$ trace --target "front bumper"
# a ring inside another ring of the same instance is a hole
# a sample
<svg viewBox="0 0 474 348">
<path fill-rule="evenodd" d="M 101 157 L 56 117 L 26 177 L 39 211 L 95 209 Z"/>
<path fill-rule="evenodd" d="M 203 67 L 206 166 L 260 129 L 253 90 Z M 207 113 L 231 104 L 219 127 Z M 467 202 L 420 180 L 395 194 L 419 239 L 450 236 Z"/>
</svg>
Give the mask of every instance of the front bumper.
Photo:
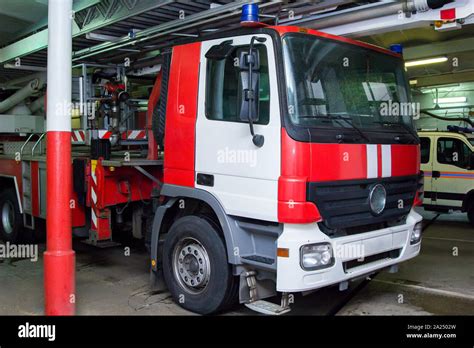
<svg viewBox="0 0 474 348">
<path fill-rule="evenodd" d="M 283 232 L 278 239 L 278 248 L 289 248 L 289 257 L 278 257 L 277 264 L 277 292 L 298 292 L 316 289 L 366 275 L 412 258 L 419 254 L 421 242 L 410 246 L 410 236 L 415 224 L 421 221 L 422 217 L 412 209 L 407 218 L 406 224 L 374 231 L 336 238 L 330 238 L 319 229 L 317 223 L 307 224 L 285 224 Z M 312 271 L 305 271 L 300 264 L 300 248 L 304 245 L 323 242 L 331 243 L 334 253 L 335 262 L 330 268 Z M 354 266 L 347 261 L 355 260 L 361 257 L 361 252 L 366 262 Z M 392 251 L 397 251 L 393 257 L 376 257 Z"/>
</svg>

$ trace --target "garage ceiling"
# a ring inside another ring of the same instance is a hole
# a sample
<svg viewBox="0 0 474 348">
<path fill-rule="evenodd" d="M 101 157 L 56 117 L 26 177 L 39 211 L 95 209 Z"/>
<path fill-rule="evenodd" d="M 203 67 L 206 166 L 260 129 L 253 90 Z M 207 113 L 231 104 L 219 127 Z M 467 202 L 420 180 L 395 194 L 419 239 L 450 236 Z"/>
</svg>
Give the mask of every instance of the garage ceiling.
<svg viewBox="0 0 474 348">
<path fill-rule="evenodd" d="M 86 62 L 106 63 L 123 62 L 124 57 L 132 58 L 132 62 L 147 52 L 153 51 L 180 39 L 185 35 L 205 35 L 211 29 L 228 30 L 239 26 L 241 6 L 249 1 L 213 0 L 198 0 L 194 1 L 174 0 L 74 0 L 75 18 L 73 24 L 73 55 L 74 63 Z M 33 73 L 23 68 L 32 67 L 45 68 L 47 63 L 46 49 L 47 43 L 47 8 L 45 0 L 2 0 L 2 18 L 15 21 L 15 25 L 7 29 L 5 25 L 0 26 L 0 84 Z M 373 1 L 331 0 L 302 2 L 294 1 L 272 0 L 274 1 L 257 1 L 263 14 L 275 14 L 292 8 L 298 16 L 325 10 L 333 10 L 341 5 L 353 6 Z M 20 56 L 23 69 L 6 69 L 4 64 L 13 62 Z M 96 35 L 110 37 L 108 42 L 98 41 Z M 185 22 L 178 18 L 181 10 L 185 15 Z M 165 33 L 174 33 L 175 40 Z M 14 18 L 22 15 L 28 13 L 24 18 Z M 90 38 L 90 33 L 94 34 L 96 39 Z M 270 18 L 266 18 L 267 21 L 274 21 Z M 131 37 L 126 37 L 131 33 Z"/>
<path fill-rule="evenodd" d="M 75 20 L 73 24 L 73 51 L 74 63 L 86 62 L 105 63 L 121 63 L 126 56 L 134 62 L 156 56 L 156 50 L 181 39 L 185 36 L 204 36 L 218 27 L 220 31 L 230 30 L 239 26 L 240 8 L 245 1 L 217 0 L 177 1 L 167 0 L 74 0 Z M 450 59 L 457 58 L 460 64 L 456 67 L 446 63 L 408 69 L 409 76 L 420 81 L 422 85 L 449 83 L 453 80 L 474 81 L 474 25 L 465 25 L 459 30 L 439 32 L 430 27 L 394 31 L 360 38 L 383 47 L 388 47 L 394 43 L 402 43 L 405 47 L 405 55 L 406 59 L 445 55 Z M 21 57 L 22 67 L 46 67 L 47 21 L 47 0 L 1 0 L 0 19 L 0 84 L 16 78 L 31 74 L 32 70 L 5 69 L 4 64 L 13 62 L 16 57 Z M 294 10 L 296 15 L 310 16 L 321 11 L 337 12 L 351 7 L 362 6 L 380 1 L 373 0 L 363 1 L 340 0 L 308 1 L 292 1 L 275 0 L 271 1 L 259 1 L 262 14 L 285 16 L 285 11 Z M 184 11 L 187 21 L 196 18 L 184 26 L 178 19 L 179 11 Z M 131 31 L 136 34 L 137 40 L 127 37 Z M 263 19 L 272 22 L 272 18 Z"/>
<path fill-rule="evenodd" d="M 30 27 L 42 19 L 47 16 L 47 0 L 2 0 L 0 8 L 0 23 L 2 24 L 0 30 L 0 46 L 8 43 L 19 33 Z"/>
<path fill-rule="evenodd" d="M 474 37 L 474 25 L 464 25 L 460 30 L 442 31 L 436 31 L 432 26 L 385 33 L 386 34 L 375 35 L 364 38 L 371 41 L 376 44 L 387 47 L 389 45 L 395 42 L 400 43 L 407 47 L 410 47 L 427 44 Z"/>
<path fill-rule="evenodd" d="M 429 84 L 442 84 L 445 79 L 453 78 L 446 75 L 455 74 L 457 82 L 469 81 L 473 81 L 474 67 L 474 25 L 465 25 L 461 29 L 441 32 L 434 30 L 433 26 L 391 32 L 361 38 L 365 41 L 384 47 L 388 47 L 392 44 L 397 43 L 403 44 L 405 51 L 405 59 L 409 60 L 439 56 L 444 56 L 448 57 L 448 61 L 440 64 L 435 64 L 408 68 L 408 76 L 413 79 L 422 79 L 426 77 L 430 77 Z M 438 80 L 433 78 L 438 75 Z M 453 81 L 448 81 L 445 83 L 450 83 Z M 453 64 L 456 60 L 457 64 Z"/>
</svg>

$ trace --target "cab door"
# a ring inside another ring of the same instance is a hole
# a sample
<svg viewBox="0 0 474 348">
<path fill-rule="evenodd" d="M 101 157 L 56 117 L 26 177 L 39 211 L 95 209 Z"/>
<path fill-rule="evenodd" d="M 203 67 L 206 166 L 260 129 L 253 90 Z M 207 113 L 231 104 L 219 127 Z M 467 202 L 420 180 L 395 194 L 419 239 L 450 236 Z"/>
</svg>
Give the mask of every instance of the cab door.
<svg viewBox="0 0 474 348">
<path fill-rule="evenodd" d="M 420 164 L 421 169 L 424 173 L 424 188 L 423 205 L 427 206 L 431 205 L 435 205 L 436 203 L 433 187 L 433 179 L 432 175 L 433 167 L 433 160 L 435 156 L 435 151 L 434 138 L 429 136 L 424 136 L 420 134 L 420 151 L 421 155 Z"/>
<path fill-rule="evenodd" d="M 281 132 L 278 89 L 274 47 L 270 35 L 259 34 L 254 36 L 265 39 L 265 42 L 255 42 L 255 48 L 259 53 L 259 87 L 258 120 L 254 122 L 255 133 L 264 136 L 264 145 L 258 148 L 253 142 L 248 121 L 240 119 L 241 91 L 239 60 L 243 51 L 248 50 L 253 35 L 246 35 L 202 42 L 197 123 L 196 128 L 196 178 L 195 187 L 210 192 L 219 200 L 227 214 L 271 221 L 277 221 L 278 180 L 281 170 L 280 162 L 281 154 L 280 146 Z M 220 44 L 233 46 L 226 58 L 217 59 L 210 54 L 205 58 L 210 49 Z"/>
<path fill-rule="evenodd" d="M 436 156 L 433 167 L 433 181 L 432 188 L 436 195 L 436 205 L 441 208 L 461 209 L 466 194 L 474 187 L 474 172 L 470 165 L 470 157 L 472 153 L 472 149 L 461 135 L 457 136 L 445 136 L 441 135 L 436 137 Z"/>
</svg>

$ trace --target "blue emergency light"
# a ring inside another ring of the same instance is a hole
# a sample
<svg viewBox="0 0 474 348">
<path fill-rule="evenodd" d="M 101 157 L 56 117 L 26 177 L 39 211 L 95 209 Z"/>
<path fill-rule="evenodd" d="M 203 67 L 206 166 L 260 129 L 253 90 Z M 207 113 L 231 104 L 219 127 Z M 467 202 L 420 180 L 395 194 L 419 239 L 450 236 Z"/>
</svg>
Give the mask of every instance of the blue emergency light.
<svg viewBox="0 0 474 348">
<path fill-rule="evenodd" d="M 257 4 L 244 4 L 242 7 L 241 22 L 242 24 L 247 23 L 258 23 L 259 21 L 259 9 Z"/>
<path fill-rule="evenodd" d="M 403 45 L 401 44 L 393 44 L 389 46 L 391 51 L 402 55 L 403 53 Z"/>
</svg>

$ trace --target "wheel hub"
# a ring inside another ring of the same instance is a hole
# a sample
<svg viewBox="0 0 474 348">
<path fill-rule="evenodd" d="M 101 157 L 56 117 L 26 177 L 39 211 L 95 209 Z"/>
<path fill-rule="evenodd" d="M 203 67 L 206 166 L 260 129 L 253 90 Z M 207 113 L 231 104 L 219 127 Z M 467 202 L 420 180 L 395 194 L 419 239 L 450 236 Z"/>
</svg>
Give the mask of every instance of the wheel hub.
<svg viewBox="0 0 474 348">
<path fill-rule="evenodd" d="M 15 215 L 13 204 L 8 201 L 4 203 L 2 208 L 1 213 L 2 226 L 5 233 L 10 234 L 13 232 Z"/>
<path fill-rule="evenodd" d="M 209 280 L 210 274 L 210 270 L 209 257 L 207 252 L 200 242 L 192 238 L 186 238 L 177 243 L 175 248 L 173 264 L 174 272 L 176 277 L 183 287 L 191 293 L 198 293 L 204 290 Z"/>
</svg>

